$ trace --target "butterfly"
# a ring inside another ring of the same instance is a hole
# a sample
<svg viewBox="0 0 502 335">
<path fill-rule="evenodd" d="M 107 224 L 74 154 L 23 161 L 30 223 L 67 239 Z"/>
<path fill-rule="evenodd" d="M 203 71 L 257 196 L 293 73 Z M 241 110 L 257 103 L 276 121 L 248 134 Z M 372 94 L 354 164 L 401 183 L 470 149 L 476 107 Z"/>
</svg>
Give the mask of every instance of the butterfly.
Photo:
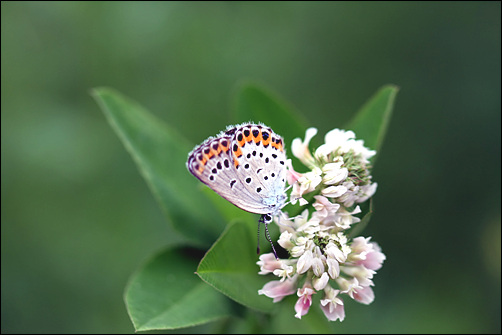
<svg viewBox="0 0 502 335">
<path fill-rule="evenodd" d="M 194 148 L 188 155 L 187 170 L 222 197 L 241 209 L 253 213 L 261 214 L 259 223 L 265 223 L 266 237 L 271 244 L 275 257 L 278 258 L 268 231 L 268 224 L 272 221 L 273 217 L 279 215 L 282 207 L 284 207 L 287 196 L 285 192 L 286 180 L 286 157 L 283 138 L 275 133 L 268 127 L 263 124 L 243 123 L 243 124 L 231 126 L 214 137 L 209 137 L 202 143 Z M 258 227 L 258 240 L 259 238 L 259 225 Z M 257 250 L 259 254 L 259 243 Z"/>
</svg>

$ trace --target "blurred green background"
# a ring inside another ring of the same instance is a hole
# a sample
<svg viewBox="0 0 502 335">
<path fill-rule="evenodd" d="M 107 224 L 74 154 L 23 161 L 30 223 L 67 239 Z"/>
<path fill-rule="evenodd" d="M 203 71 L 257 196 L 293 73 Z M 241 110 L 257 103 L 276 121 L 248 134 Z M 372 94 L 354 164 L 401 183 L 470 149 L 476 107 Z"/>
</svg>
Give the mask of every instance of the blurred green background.
<svg viewBox="0 0 502 335">
<path fill-rule="evenodd" d="M 346 303 L 346 320 L 338 325 L 340 332 L 410 333 L 415 332 L 500 333 L 501 329 L 501 179 L 501 47 L 500 2 L 425 3 L 225 2 L 198 3 L 178 2 L 1 2 L 1 333 L 133 333 L 122 297 L 128 278 L 150 255 L 164 247 L 184 243 L 178 234 L 170 228 L 136 167 L 88 92 L 95 86 L 110 86 L 138 101 L 196 144 L 228 125 L 235 85 L 242 79 L 253 79 L 274 90 L 305 114 L 322 135 L 330 129 L 343 126 L 380 86 L 390 83 L 400 86 L 394 117 L 373 174 L 380 187 L 374 199 L 376 211 L 364 235 L 374 237 L 388 257 L 375 279 L 376 301 L 370 306 Z M 199 331 L 212 331 L 211 324 Z"/>
</svg>

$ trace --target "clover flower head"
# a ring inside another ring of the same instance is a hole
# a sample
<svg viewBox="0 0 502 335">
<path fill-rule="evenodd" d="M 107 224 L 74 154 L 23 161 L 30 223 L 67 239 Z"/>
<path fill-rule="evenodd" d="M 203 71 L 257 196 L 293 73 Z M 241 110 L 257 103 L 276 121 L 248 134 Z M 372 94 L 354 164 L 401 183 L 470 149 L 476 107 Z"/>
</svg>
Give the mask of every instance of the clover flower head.
<svg viewBox="0 0 502 335">
<path fill-rule="evenodd" d="M 287 179 L 292 188 L 290 199 L 291 203 L 306 207 L 298 216 L 290 217 L 286 212 L 276 221 L 281 233 L 277 244 L 289 252 L 289 258 L 276 260 L 273 253 L 262 255 L 257 263 L 260 268 L 259 274 L 266 275 L 272 274 L 279 279 L 267 283 L 259 292 L 278 302 L 288 295 L 297 294 L 298 299 L 295 305 L 295 317 L 300 318 L 307 314 L 312 305 L 312 296 L 317 293 L 321 294 L 320 307 L 329 321 L 344 320 L 345 315 L 343 295 L 364 304 L 369 304 L 374 300 L 373 279 L 377 270 L 381 268 L 385 257 L 377 243 L 361 236 L 353 238 L 349 235 L 350 229 L 361 220 L 356 215 L 361 213 L 361 208 L 357 205 L 366 201 L 376 193 L 377 184 L 372 182 L 370 160 L 376 152 L 365 147 L 363 140 L 356 140 L 354 132 L 335 129 L 326 134 L 324 143 L 311 154 L 308 144 L 317 133 L 317 129 L 309 127 L 303 141 L 297 137 L 292 144 L 292 152 L 309 170 L 303 173 L 295 172 L 289 159 L 287 163 L 288 171 Z"/>
</svg>

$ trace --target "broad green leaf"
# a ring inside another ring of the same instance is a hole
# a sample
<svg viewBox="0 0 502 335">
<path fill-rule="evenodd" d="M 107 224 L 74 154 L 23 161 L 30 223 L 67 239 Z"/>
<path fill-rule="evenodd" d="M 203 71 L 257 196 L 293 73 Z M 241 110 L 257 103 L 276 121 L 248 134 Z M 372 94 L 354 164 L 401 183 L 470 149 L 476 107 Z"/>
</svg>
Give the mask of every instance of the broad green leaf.
<svg viewBox="0 0 502 335">
<path fill-rule="evenodd" d="M 202 259 L 197 270 L 197 274 L 206 282 L 229 297 L 241 304 L 262 311 L 267 312 L 273 309 L 272 299 L 262 295 L 258 295 L 258 290 L 262 288 L 265 283 L 272 279 L 268 276 L 258 275 L 259 269 L 256 263 L 258 259 L 256 252 L 256 235 L 252 233 L 248 225 L 241 221 L 236 221 L 231 223 L 220 237 Z"/>
<path fill-rule="evenodd" d="M 226 317 L 232 314 L 231 301 L 219 292 L 202 281 L 194 273 L 197 266 L 197 259 L 191 256 L 188 249 L 175 248 L 167 250 L 156 256 L 144 265 L 137 273 L 132 276 L 125 293 L 125 300 L 130 317 L 137 332 L 158 329 L 171 329 L 194 326 Z"/>
<path fill-rule="evenodd" d="M 200 246 L 209 246 L 224 229 L 225 222 L 204 195 L 198 190 L 199 181 L 188 172 L 185 166 L 188 153 L 192 148 L 191 144 L 181 135 L 146 110 L 141 106 L 113 89 L 105 88 L 95 88 L 92 93 L 113 128 L 133 158 L 146 181 L 176 230 L 185 235 L 187 239 Z"/>
<path fill-rule="evenodd" d="M 240 84 L 237 88 L 237 92 L 234 105 L 234 111 L 237 122 L 261 122 L 270 127 L 278 134 L 284 137 L 285 142 L 288 149 L 293 139 L 297 137 L 304 137 L 305 131 L 308 127 L 308 123 L 303 116 L 285 101 L 261 86 L 257 84 L 247 82 Z"/>
<path fill-rule="evenodd" d="M 377 156 L 381 147 L 391 118 L 396 96 L 399 90 L 398 86 L 386 85 L 379 90 L 358 112 L 349 124 L 344 128 L 354 131 L 358 139 L 363 139 L 365 146 L 377 151 Z M 376 159 L 376 155 L 372 160 L 374 164 Z"/>
</svg>

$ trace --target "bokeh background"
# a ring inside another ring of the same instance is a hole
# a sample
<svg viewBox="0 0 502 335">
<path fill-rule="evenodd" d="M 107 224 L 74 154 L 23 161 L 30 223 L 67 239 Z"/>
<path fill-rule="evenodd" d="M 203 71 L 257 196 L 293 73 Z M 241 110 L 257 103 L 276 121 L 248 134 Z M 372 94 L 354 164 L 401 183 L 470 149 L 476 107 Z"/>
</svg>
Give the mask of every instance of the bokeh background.
<svg viewBox="0 0 502 335">
<path fill-rule="evenodd" d="M 110 86 L 135 99 L 196 144 L 232 122 L 229 116 L 236 83 L 247 78 L 268 86 L 301 111 L 322 134 L 335 127 L 342 127 L 365 101 L 384 84 L 391 83 L 401 87 L 388 133 L 373 174 L 380 187 L 374 199 L 376 211 L 365 233 L 381 245 L 388 258 L 375 279 L 376 301 L 370 306 L 346 305 L 347 317 L 338 330 L 348 332 L 409 333 L 501 333 L 501 162 L 501 2 L 329 2 L 56 2 L 1 2 L 1 333 L 133 333 L 123 300 L 123 291 L 130 275 L 153 253 L 165 247 L 182 243 L 180 236 L 170 228 L 140 174 L 88 92 L 95 86 Z"/>
</svg>

